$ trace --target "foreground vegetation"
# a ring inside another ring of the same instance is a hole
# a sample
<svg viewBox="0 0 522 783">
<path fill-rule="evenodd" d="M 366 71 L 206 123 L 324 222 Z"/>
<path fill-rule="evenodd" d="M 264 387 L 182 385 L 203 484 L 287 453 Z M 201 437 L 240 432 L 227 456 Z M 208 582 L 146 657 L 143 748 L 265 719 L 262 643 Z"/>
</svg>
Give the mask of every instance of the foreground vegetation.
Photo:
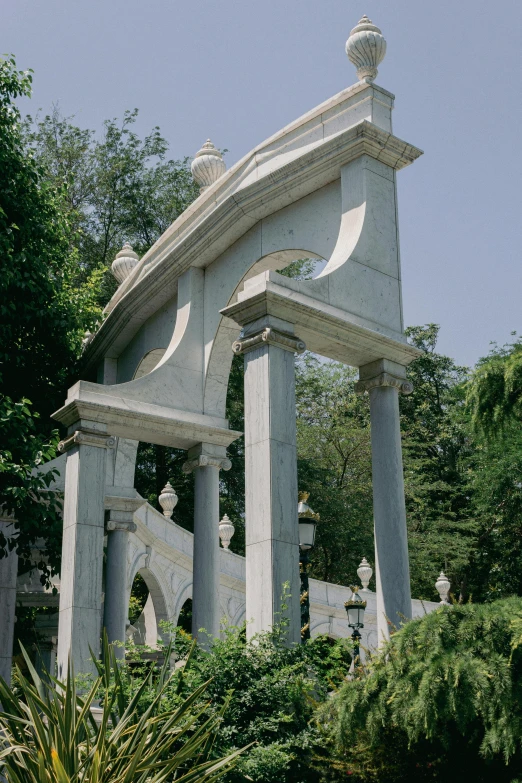
<svg viewBox="0 0 522 783">
<path fill-rule="evenodd" d="M 0 694 L 3 710 L 0 714 L 2 733 L 0 758 L 8 783 L 116 783 L 158 783 L 175 778 L 178 783 L 213 780 L 219 778 L 237 762 L 240 750 L 221 757 L 213 749 L 221 718 L 221 712 L 212 710 L 205 699 L 207 683 L 201 684 L 185 698 L 177 698 L 175 705 L 166 695 L 182 691 L 184 674 L 181 669 L 168 676 L 168 661 L 159 672 L 146 674 L 133 691 L 127 687 L 114 652 L 105 644 L 104 664 L 98 664 L 99 676 L 85 693 L 79 694 L 71 669 L 62 687 L 38 676 L 25 652 L 25 660 L 30 672 L 30 680 L 17 668 L 13 689 L 0 680 Z M 102 694 L 98 721 L 90 708 L 99 694 Z M 147 704 L 143 703 L 143 693 L 147 693 Z"/>
</svg>

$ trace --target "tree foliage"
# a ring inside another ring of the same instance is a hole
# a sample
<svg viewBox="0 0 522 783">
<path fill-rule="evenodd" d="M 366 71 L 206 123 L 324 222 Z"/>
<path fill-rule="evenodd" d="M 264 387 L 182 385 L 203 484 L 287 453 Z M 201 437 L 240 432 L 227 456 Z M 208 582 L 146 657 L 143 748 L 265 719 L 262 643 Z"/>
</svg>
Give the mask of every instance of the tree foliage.
<svg viewBox="0 0 522 783">
<path fill-rule="evenodd" d="M 442 608 L 422 618 L 408 623 L 391 637 L 387 645 L 356 678 L 346 683 L 325 710 L 323 718 L 336 744 L 338 765 L 356 781 L 386 781 L 392 783 L 405 780 L 459 782 L 463 780 L 512 782 L 522 774 L 522 652 L 521 647 L 522 599 L 513 598 L 484 605 L 457 605 Z"/>
<path fill-rule="evenodd" d="M 65 212 L 76 229 L 78 260 L 77 274 L 79 282 L 86 283 L 97 273 L 102 276 L 97 286 L 100 305 L 105 305 L 116 289 L 116 283 L 110 272 L 111 262 L 127 240 L 138 254 L 144 254 L 199 193 L 191 175 L 188 157 L 180 161 L 167 158 L 168 144 L 156 126 L 143 140 L 132 130 L 139 111 L 126 111 L 122 120 L 112 119 L 104 122 L 103 131 L 99 139 L 94 131 L 79 128 L 56 108 L 42 119 L 28 117 L 24 125 L 26 142 L 34 151 L 35 157 L 46 171 L 49 182 L 62 189 Z"/>
<path fill-rule="evenodd" d="M 490 438 L 507 428 L 514 419 L 520 421 L 522 417 L 522 341 L 518 337 L 516 341 L 500 348 L 494 347 L 490 354 L 479 362 L 473 373 L 467 388 L 467 398 L 475 430 L 483 433 Z"/>
<path fill-rule="evenodd" d="M 13 57 L 0 60 L 0 253 L 2 268 L 0 279 L 0 422 L 2 441 L 0 456 L 0 494 L 3 514 L 15 520 L 8 542 L 2 533 L 0 537 L 0 556 L 16 545 L 23 562 L 31 558 L 31 550 L 36 538 L 46 538 L 51 542 L 47 554 L 51 558 L 50 567 L 57 566 L 56 532 L 59 521 L 55 499 L 47 491 L 50 478 L 33 476 L 33 469 L 53 456 L 57 437 L 50 429 L 49 416 L 62 402 L 66 380 L 75 369 L 84 330 L 93 325 L 93 304 L 90 295 L 74 288 L 76 257 L 71 249 L 72 232 L 61 207 L 63 194 L 46 179 L 43 170 L 24 145 L 20 116 L 15 101 L 31 94 L 31 73 L 18 71 Z"/>
<path fill-rule="evenodd" d="M 195 647 L 183 669 L 184 675 L 182 687 L 171 687 L 165 692 L 164 709 L 176 708 L 188 695 L 206 683 L 205 699 L 210 699 L 215 711 L 223 715 L 216 741 L 216 753 L 227 754 L 248 745 L 252 745 L 239 760 L 237 767 L 226 776 L 227 783 L 242 783 L 246 778 L 261 783 L 313 783 L 331 779 L 315 760 L 322 755 L 322 736 L 314 721 L 315 707 L 327 698 L 327 693 L 341 685 L 351 662 L 349 641 L 345 640 L 334 642 L 324 637 L 318 637 L 307 644 L 288 647 L 282 643 L 286 628 L 282 622 L 270 633 L 259 634 L 252 640 L 246 641 L 244 628 L 226 628 L 221 639 L 214 640 L 208 652 Z M 177 629 L 172 651 L 180 666 L 192 644 L 190 637 Z M 146 668 L 133 663 L 126 668 L 128 688 L 133 692 L 140 687 Z M 142 709 L 148 705 L 151 695 L 143 692 Z"/>
</svg>

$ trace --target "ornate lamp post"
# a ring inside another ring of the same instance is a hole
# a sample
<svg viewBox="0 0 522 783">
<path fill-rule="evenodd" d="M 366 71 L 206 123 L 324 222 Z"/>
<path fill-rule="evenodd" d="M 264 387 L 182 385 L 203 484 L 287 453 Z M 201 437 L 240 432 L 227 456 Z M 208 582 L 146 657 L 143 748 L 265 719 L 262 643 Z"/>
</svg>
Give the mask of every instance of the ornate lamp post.
<svg viewBox="0 0 522 783">
<path fill-rule="evenodd" d="M 315 542 L 315 536 L 317 521 L 319 521 L 319 514 L 313 512 L 307 503 L 309 493 L 305 492 L 299 492 L 298 499 L 299 539 L 300 557 L 301 597 L 300 599 L 301 613 L 301 639 L 303 643 L 310 638 L 310 616 L 309 583 L 307 568 L 309 561 L 309 552 L 313 549 Z"/>
<path fill-rule="evenodd" d="M 352 598 L 344 604 L 347 614 L 349 627 L 353 629 L 352 636 L 354 647 L 354 668 L 360 656 L 359 641 L 361 638 L 360 629 L 364 627 L 364 613 L 368 602 L 362 600 L 358 592 L 359 587 L 352 587 Z"/>
</svg>

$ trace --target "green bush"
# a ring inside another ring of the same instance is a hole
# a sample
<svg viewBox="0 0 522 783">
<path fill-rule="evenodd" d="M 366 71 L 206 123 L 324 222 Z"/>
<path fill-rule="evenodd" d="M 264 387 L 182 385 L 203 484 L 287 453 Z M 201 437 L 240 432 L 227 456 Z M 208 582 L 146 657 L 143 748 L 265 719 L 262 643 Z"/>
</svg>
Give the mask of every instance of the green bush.
<svg viewBox="0 0 522 783">
<path fill-rule="evenodd" d="M 396 781 L 421 781 L 513 783 L 522 773 L 522 598 L 512 598 L 484 605 L 458 605 L 443 607 L 420 619 L 408 623 L 394 635 L 380 655 L 374 657 L 365 673 L 346 683 L 323 711 L 322 720 L 335 745 L 339 768 L 353 780 L 392 783 Z"/>
<path fill-rule="evenodd" d="M 239 752 L 219 756 L 212 749 L 224 711 L 214 709 L 208 704 L 207 683 L 203 683 L 172 705 L 165 697 L 168 691 L 179 693 L 183 688 L 183 671 L 178 671 L 169 677 L 167 662 L 155 676 L 149 671 L 131 695 L 113 651 L 105 643 L 104 664 L 99 664 L 99 676 L 83 696 L 78 693 L 71 669 L 65 683 L 41 681 L 24 650 L 24 656 L 31 675 L 31 683 L 17 667 L 13 689 L 0 679 L 0 698 L 4 712 L 0 712 L 2 773 L 8 783 L 160 783 L 174 779 L 179 783 L 188 783 L 217 780 L 236 763 Z M 91 705 L 101 689 L 103 693 L 99 723 L 93 717 Z M 144 708 L 142 696 L 146 691 L 148 704 Z"/>
<path fill-rule="evenodd" d="M 282 643 L 284 630 L 278 629 L 272 634 L 262 634 L 247 642 L 244 629 L 228 628 L 221 639 L 213 641 L 209 652 L 196 648 L 185 667 L 182 688 L 169 687 L 164 694 L 165 709 L 174 709 L 187 695 L 208 682 L 204 698 L 210 698 L 213 709 L 220 713 L 226 704 L 215 745 L 220 754 L 226 754 L 252 743 L 256 743 L 238 761 L 238 765 L 225 776 L 228 783 L 244 783 L 246 776 L 257 783 L 306 783 L 320 780 L 320 757 L 324 756 L 324 739 L 315 723 L 316 707 L 327 698 L 327 694 L 341 685 L 351 664 L 350 643 L 346 640 L 333 642 L 325 637 L 319 637 L 306 644 L 288 648 Z M 173 649 L 174 656 L 181 667 L 192 642 L 188 635 L 178 629 Z M 131 691 L 139 687 L 148 665 L 145 661 L 141 669 L 133 661 L 126 668 L 127 686 Z M 151 697 L 144 691 L 141 698 L 144 709 Z"/>
</svg>

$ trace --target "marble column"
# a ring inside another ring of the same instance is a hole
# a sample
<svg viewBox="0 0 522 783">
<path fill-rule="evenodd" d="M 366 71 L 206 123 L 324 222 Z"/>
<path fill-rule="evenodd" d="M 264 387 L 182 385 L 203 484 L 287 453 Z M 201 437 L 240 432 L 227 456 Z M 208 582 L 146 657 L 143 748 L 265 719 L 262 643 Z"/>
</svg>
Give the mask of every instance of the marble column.
<svg viewBox="0 0 522 783">
<path fill-rule="evenodd" d="M 391 627 L 399 628 L 402 622 L 412 615 L 402 454 L 398 393 L 410 394 L 413 390 L 412 384 L 407 381 L 405 367 L 386 360 L 378 360 L 360 368 L 360 380 L 356 386 L 357 393 L 369 392 L 370 398 L 373 494 L 378 637 L 380 642 L 389 637 Z"/>
<path fill-rule="evenodd" d="M 211 637 L 219 637 L 220 629 L 220 613 L 219 590 L 220 581 L 219 510 L 219 469 L 229 470 L 232 464 L 226 457 L 226 451 L 224 447 L 207 444 L 201 444 L 188 452 L 188 460 L 183 466 L 184 473 L 194 472 L 194 522 L 192 634 L 202 646 L 207 647 Z"/>
<path fill-rule="evenodd" d="M 114 447 L 115 440 L 108 435 L 103 425 L 83 421 L 70 429 L 71 434 L 60 444 L 60 450 L 67 453 L 63 518 L 63 535 L 58 642 L 58 678 L 66 678 L 69 658 L 73 664 L 75 674 L 96 674 L 89 647 L 98 656 L 100 644 L 104 527 L 104 509 L 107 449 Z"/>
<path fill-rule="evenodd" d="M 241 338 L 233 346 L 234 353 L 244 353 L 245 371 L 245 413 L 246 605 L 247 634 L 249 638 L 262 631 L 269 631 L 284 617 L 287 623 L 286 644 L 300 644 L 300 591 L 297 492 L 296 423 L 294 353 L 305 351 L 305 344 L 294 335 L 293 325 L 270 316 L 265 316 L 244 327 Z M 281 600 L 287 586 L 286 608 L 282 611 Z"/>
<path fill-rule="evenodd" d="M 13 647 L 14 631 L 16 619 L 16 603 L 18 556 L 15 549 L 0 560 L 0 676 L 9 684 L 11 680 L 12 656 Z M 0 530 L 7 539 L 15 532 L 11 519 L 0 519 Z"/>
<path fill-rule="evenodd" d="M 129 598 L 129 591 L 127 581 L 128 535 L 136 530 L 136 526 L 133 521 L 134 511 L 145 503 L 143 499 L 121 498 L 111 496 L 106 498 L 106 502 L 110 505 L 106 526 L 107 532 L 107 542 L 105 580 L 104 625 L 109 643 L 120 643 L 115 645 L 114 650 L 117 658 L 124 659 L 125 655 L 126 628 L 128 616 Z"/>
</svg>

